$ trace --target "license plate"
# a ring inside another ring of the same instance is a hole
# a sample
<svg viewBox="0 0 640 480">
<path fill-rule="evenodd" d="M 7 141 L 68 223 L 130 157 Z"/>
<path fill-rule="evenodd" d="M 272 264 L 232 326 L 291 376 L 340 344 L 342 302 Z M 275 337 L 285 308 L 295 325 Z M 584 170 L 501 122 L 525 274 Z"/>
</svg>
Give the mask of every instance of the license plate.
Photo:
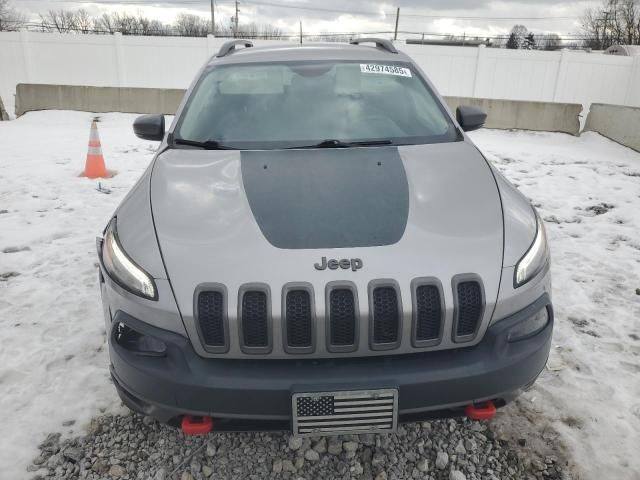
<svg viewBox="0 0 640 480">
<path fill-rule="evenodd" d="M 395 432 L 397 428 L 398 392 L 395 388 L 374 390 L 346 391 L 303 393 L 296 393 L 292 396 L 293 430 L 294 435 L 302 436 L 329 435 L 357 433 L 386 433 Z"/>
</svg>

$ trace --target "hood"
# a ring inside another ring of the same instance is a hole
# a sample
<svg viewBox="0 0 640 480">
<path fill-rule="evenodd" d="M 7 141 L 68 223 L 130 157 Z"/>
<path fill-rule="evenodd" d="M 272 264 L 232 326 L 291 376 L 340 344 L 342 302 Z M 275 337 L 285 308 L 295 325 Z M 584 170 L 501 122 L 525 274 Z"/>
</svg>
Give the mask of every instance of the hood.
<svg viewBox="0 0 640 480">
<path fill-rule="evenodd" d="M 351 281 L 360 293 L 361 314 L 367 311 L 366 292 L 370 281 L 389 278 L 398 283 L 406 311 L 411 315 L 411 280 L 433 276 L 442 282 L 448 316 L 453 308 L 452 278 L 462 274 L 475 274 L 482 278 L 487 306 L 480 339 L 493 310 L 499 286 L 503 252 L 503 220 L 499 193 L 491 169 L 475 147 L 466 141 L 438 144 L 389 147 L 271 151 L 207 151 L 191 149 L 169 149 L 157 157 L 151 177 L 151 202 L 155 228 L 167 272 L 188 330 L 193 320 L 194 292 L 199 285 L 210 283 L 223 284 L 227 290 L 229 319 L 232 325 L 240 287 L 248 283 L 269 285 L 273 312 L 281 311 L 280 295 L 285 284 L 304 282 L 313 286 L 317 315 L 324 313 L 324 289 L 330 281 Z M 333 259 L 340 268 L 316 268 Z"/>
</svg>

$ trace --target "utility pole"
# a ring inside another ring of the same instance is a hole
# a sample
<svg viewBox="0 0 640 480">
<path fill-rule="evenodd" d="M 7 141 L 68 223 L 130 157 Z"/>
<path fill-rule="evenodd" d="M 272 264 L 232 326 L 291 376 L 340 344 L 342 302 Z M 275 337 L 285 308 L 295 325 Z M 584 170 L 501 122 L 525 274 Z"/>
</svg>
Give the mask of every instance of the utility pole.
<svg viewBox="0 0 640 480">
<path fill-rule="evenodd" d="M 400 13 L 400 9 L 398 6 L 396 14 L 395 27 L 394 36 L 394 40 L 397 40 L 398 29 L 399 17 Z"/>
<path fill-rule="evenodd" d="M 234 37 L 237 37 L 238 32 L 239 18 L 239 4 L 238 0 L 235 0 L 235 20 Z"/>
<path fill-rule="evenodd" d="M 211 0 L 210 4 L 211 8 L 211 31 L 213 36 L 215 37 L 215 17 L 214 0 Z"/>
<path fill-rule="evenodd" d="M 300 44 L 304 43 L 303 42 L 302 24 L 302 21 L 298 22 L 300 23 Z"/>
<path fill-rule="evenodd" d="M 610 46 L 608 41 L 607 38 L 607 29 L 609 25 L 609 17 L 611 13 L 610 11 L 605 11 L 603 12 L 604 16 L 603 23 L 602 41 L 602 45 L 600 45 L 600 48 L 604 50 Z"/>
</svg>

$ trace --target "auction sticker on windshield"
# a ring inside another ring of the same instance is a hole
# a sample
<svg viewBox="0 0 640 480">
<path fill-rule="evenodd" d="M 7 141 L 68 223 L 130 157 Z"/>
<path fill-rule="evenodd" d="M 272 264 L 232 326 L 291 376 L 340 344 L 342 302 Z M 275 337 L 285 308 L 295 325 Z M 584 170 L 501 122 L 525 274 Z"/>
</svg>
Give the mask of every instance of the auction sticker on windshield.
<svg viewBox="0 0 640 480">
<path fill-rule="evenodd" d="M 411 71 L 408 68 L 391 65 L 371 64 L 360 64 L 361 72 L 366 73 L 382 74 L 399 76 L 406 77 L 412 77 Z"/>
</svg>

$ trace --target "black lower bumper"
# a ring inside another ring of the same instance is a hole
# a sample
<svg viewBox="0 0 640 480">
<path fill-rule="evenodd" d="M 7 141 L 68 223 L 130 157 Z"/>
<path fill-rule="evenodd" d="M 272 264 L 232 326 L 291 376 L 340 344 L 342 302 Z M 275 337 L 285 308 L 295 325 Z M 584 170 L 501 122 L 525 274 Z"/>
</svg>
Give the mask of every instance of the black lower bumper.
<svg viewBox="0 0 640 480">
<path fill-rule="evenodd" d="M 152 416 L 163 422 L 170 422 L 185 414 L 211 416 L 225 423 L 231 420 L 247 424 L 287 427 L 291 414 L 291 395 L 295 392 L 302 392 L 398 388 L 400 421 L 409 421 L 436 416 L 455 416 L 469 403 L 495 400 L 498 406 L 503 405 L 534 381 L 545 366 L 551 343 L 553 316 L 549 298 L 545 295 L 524 310 L 490 327 L 479 345 L 461 349 L 397 356 L 319 360 L 226 360 L 201 358 L 195 352 L 187 338 L 151 326 L 120 312 L 115 315 L 113 324 L 122 322 L 143 334 L 152 336 L 167 344 L 166 355 L 161 357 L 140 356 L 110 339 L 111 373 L 122 399 L 130 408 Z M 549 322 L 543 330 L 529 338 L 511 343 L 507 338 L 510 328 L 546 307 L 549 311 Z"/>
</svg>

